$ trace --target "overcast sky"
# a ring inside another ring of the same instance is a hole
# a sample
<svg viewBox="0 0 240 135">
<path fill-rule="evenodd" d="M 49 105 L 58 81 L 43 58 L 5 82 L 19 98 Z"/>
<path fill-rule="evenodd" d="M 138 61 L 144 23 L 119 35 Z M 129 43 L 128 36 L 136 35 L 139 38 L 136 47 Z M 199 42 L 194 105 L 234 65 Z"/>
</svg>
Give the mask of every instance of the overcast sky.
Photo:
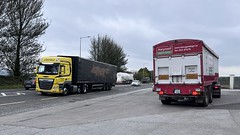
<svg viewBox="0 0 240 135">
<path fill-rule="evenodd" d="M 240 0 L 66 0 L 45 0 L 43 11 L 44 16 L 51 25 L 47 30 L 45 35 L 41 37 L 40 42 L 43 42 L 46 50 L 41 56 L 70 55 L 79 56 L 80 48 L 80 37 L 88 36 L 97 37 L 98 34 L 103 35 L 107 35 L 113 38 L 118 44 L 122 46 L 127 55 L 128 61 L 127 67 L 129 71 L 138 70 L 143 67 L 146 67 L 152 71 L 152 48 L 155 44 L 169 40 L 176 39 L 188 39 L 190 38 L 202 40 L 220 56 L 220 75 L 225 76 L 231 74 L 240 75 Z M 84 38 L 81 43 L 82 57 L 89 58 L 90 43 L 90 39 Z"/>
</svg>

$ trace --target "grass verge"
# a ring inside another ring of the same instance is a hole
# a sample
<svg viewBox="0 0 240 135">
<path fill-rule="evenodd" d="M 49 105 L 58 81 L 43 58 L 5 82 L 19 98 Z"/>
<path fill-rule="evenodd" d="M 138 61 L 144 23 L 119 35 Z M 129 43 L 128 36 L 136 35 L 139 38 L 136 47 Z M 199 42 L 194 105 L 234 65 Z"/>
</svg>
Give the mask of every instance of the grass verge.
<svg viewBox="0 0 240 135">
<path fill-rule="evenodd" d="M 21 79 L 18 79 L 14 77 L 10 77 L 0 76 L 0 90 L 7 89 L 12 89 L 23 88 L 23 84 Z"/>
</svg>

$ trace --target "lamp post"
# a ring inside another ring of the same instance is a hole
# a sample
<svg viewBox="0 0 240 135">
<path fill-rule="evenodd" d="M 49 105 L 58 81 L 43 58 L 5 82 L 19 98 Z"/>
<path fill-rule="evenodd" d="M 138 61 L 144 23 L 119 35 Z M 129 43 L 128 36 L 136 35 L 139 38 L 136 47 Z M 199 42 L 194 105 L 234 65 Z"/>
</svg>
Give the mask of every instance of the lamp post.
<svg viewBox="0 0 240 135">
<path fill-rule="evenodd" d="M 85 37 L 80 37 L 80 58 L 81 56 L 81 40 L 84 38 L 90 38 L 92 36 L 83 36 Z"/>
</svg>

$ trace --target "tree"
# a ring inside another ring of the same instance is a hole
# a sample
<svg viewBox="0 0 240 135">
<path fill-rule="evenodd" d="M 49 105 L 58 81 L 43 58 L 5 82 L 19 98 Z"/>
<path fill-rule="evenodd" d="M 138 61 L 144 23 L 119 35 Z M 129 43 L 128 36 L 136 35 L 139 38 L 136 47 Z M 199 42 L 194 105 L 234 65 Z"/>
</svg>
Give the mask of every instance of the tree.
<svg viewBox="0 0 240 135">
<path fill-rule="evenodd" d="M 146 67 L 144 68 L 139 69 L 139 71 L 134 74 L 134 78 L 138 80 L 143 80 L 144 77 L 147 77 L 152 78 L 152 74 Z"/>
<path fill-rule="evenodd" d="M 6 13 L 5 15 L 6 7 L 6 1 L 2 0 L 1 2 L 0 0 L 0 31 L 1 31 L 5 28 L 7 24 L 5 19 Z M 2 39 L 3 36 L 1 32 L 0 35 L 0 45 L 4 44 L 4 40 L 2 40 L 3 38 Z M 1 64 L 3 60 L 3 55 L 1 51 L 0 52 L 0 65 L 3 65 Z M 3 46 L 0 46 L 0 51 L 2 47 Z"/>
<path fill-rule="evenodd" d="M 13 72 L 14 76 L 19 76 L 27 74 L 33 70 L 39 58 L 40 53 L 44 51 L 42 47 L 42 44 L 38 42 L 39 37 L 44 34 L 49 25 L 46 20 L 42 18 L 43 14 L 42 14 L 41 10 L 43 6 L 43 0 L 6 0 L 5 11 L 5 20 L 7 24 L 3 29 L 0 29 L 1 37 L 0 46 L 1 46 L 0 50 L 0 54 L 2 54 L 2 61 L 1 65 L 8 68 L 9 70 Z"/>
<path fill-rule="evenodd" d="M 97 38 L 95 38 L 95 36 L 92 40 L 91 38 L 91 42 L 90 59 L 97 61 L 108 63 L 117 66 L 117 70 L 118 72 L 122 72 L 127 70 L 125 66 L 126 65 L 128 60 L 126 59 L 126 55 L 124 52 L 123 48 L 118 45 L 113 39 L 106 35 L 104 36 L 99 36 L 99 34 Z"/>
</svg>

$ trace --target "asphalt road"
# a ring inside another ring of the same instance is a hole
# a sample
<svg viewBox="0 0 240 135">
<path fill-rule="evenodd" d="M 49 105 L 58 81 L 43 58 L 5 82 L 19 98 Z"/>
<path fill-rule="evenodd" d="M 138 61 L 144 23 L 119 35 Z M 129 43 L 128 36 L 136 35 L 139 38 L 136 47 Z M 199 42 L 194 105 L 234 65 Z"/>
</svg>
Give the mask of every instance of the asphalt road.
<svg viewBox="0 0 240 135">
<path fill-rule="evenodd" d="M 0 117 L 0 134 L 3 135 L 27 134 L 46 135 L 52 134 L 63 135 L 80 135 L 78 134 L 89 135 L 97 134 L 100 135 L 127 135 L 170 135 L 174 134 L 181 135 L 191 135 L 195 134 L 200 135 L 240 135 L 240 90 L 230 91 L 232 90 L 222 90 L 222 98 L 218 99 L 214 99 L 213 103 L 206 107 L 199 107 L 194 104 L 186 102 L 181 102 L 170 105 L 162 105 L 158 98 L 158 94 L 151 92 L 151 85 L 146 86 L 138 87 L 121 86 L 114 88 L 115 90 L 108 92 L 108 91 L 89 93 L 85 95 L 72 95 L 64 97 L 60 96 L 43 96 L 36 94 L 32 94 L 34 100 L 25 99 L 25 103 L 2 105 L 0 108 L 10 106 L 20 105 L 27 106 L 28 102 L 35 101 L 41 102 L 41 104 L 44 104 L 42 108 L 37 109 L 37 108 L 21 112 L 22 113 L 4 114 Z M 16 96 L 17 97 L 28 97 L 27 94 Z M 55 104 L 47 105 L 51 102 L 60 102 Z M 54 98 L 47 100 L 41 100 L 45 98 Z"/>
<path fill-rule="evenodd" d="M 128 85 L 118 85 L 111 90 L 112 91 L 107 91 L 95 90 L 86 94 L 73 94 L 65 96 L 61 96 L 60 94 L 50 95 L 44 96 L 39 93 L 37 93 L 34 89 L 26 90 L 22 89 L 8 90 L 0 90 L 0 116 L 3 116 L 13 114 L 30 111 L 38 109 L 44 108 L 61 105 L 74 102 L 81 101 L 98 97 L 106 96 L 111 95 L 128 92 L 137 90 L 140 88 L 148 88 L 152 86 L 153 85 L 147 84 L 142 84 L 141 87 L 135 87 Z"/>
</svg>

